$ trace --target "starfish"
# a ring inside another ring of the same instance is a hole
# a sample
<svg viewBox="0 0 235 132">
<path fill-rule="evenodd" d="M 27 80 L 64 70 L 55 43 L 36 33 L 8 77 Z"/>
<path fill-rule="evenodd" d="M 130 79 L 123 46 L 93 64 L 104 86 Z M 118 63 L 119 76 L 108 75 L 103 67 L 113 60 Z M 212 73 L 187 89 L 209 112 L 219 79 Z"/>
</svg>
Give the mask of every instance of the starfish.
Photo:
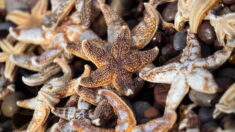
<svg viewBox="0 0 235 132">
<path fill-rule="evenodd" d="M 0 47 L 2 50 L 2 52 L 0 52 L 0 62 L 5 62 L 5 69 L 4 74 L 5 78 L 9 80 L 11 83 L 14 80 L 16 67 L 14 63 L 11 62 L 9 58 L 10 54 L 14 53 L 19 54 L 23 54 L 23 53 L 27 47 L 27 44 L 26 44 L 22 42 L 17 42 L 14 47 L 13 44 L 11 44 L 8 40 L 4 39 L 5 40 L 0 41 Z"/>
<path fill-rule="evenodd" d="M 179 0 L 178 3 L 178 10 L 175 17 L 175 29 L 179 31 L 183 31 L 184 29 L 184 23 L 187 21 L 189 21 L 189 27 L 191 32 L 193 33 L 197 33 L 197 31 L 198 27 L 206 15 L 208 11 L 216 6 L 220 1 L 221 0 Z"/>
<path fill-rule="evenodd" d="M 225 46 L 224 49 L 218 51 L 212 55 L 206 58 L 201 58 L 200 51 L 200 46 L 199 42 L 194 34 L 188 31 L 187 42 L 187 47 L 184 49 L 179 62 L 172 63 L 146 71 L 140 72 L 139 76 L 143 79 L 151 82 L 158 83 L 167 83 L 172 85 L 168 93 L 166 101 L 165 114 L 166 114 L 168 110 L 175 110 L 189 90 L 189 87 L 199 92 L 211 94 L 217 91 L 218 87 L 210 72 L 209 73 L 207 69 L 211 70 L 216 68 L 224 63 L 229 57 L 233 49 Z"/>
<path fill-rule="evenodd" d="M 34 132 L 44 128 L 45 126 L 46 119 L 48 118 L 50 111 L 58 102 L 59 104 L 60 99 L 69 96 L 71 96 L 74 91 L 73 89 L 67 89 L 64 87 L 68 84 L 66 83 L 71 79 L 72 73 L 71 75 L 71 70 L 67 63 L 64 59 L 60 59 L 58 58 L 54 60 L 62 69 L 64 73 L 64 75 L 60 77 L 50 79 L 49 81 L 45 83 L 38 93 L 38 95 L 34 98 L 21 101 L 17 101 L 17 105 L 21 107 L 30 109 L 35 110 L 34 113 L 33 117 L 29 125 L 28 126 L 27 131 Z"/>
<path fill-rule="evenodd" d="M 86 77 L 78 78 L 77 80 L 82 86 L 87 87 L 98 87 L 106 85 L 112 83 L 116 90 L 122 95 L 128 95 L 132 94 L 135 89 L 135 84 L 132 79 L 132 75 L 131 74 L 137 71 L 155 59 L 159 51 L 157 47 L 150 50 L 144 51 L 136 51 L 130 49 L 131 45 L 131 34 L 129 29 L 127 26 L 123 26 L 120 30 L 117 34 L 112 45 L 106 50 L 96 47 L 95 47 L 93 43 L 101 42 L 106 43 L 102 40 L 86 40 L 82 42 L 82 48 L 86 55 L 98 68 L 97 70 L 92 72 Z"/>
<path fill-rule="evenodd" d="M 39 27 L 43 24 L 43 17 L 47 11 L 48 5 L 48 0 L 38 0 L 38 1 L 35 6 L 31 9 L 31 15 L 30 13 L 18 10 L 12 11 L 7 14 L 6 19 L 11 21 L 17 24 L 18 25 L 17 28 L 22 29 L 26 29 L 30 28 Z"/>
<path fill-rule="evenodd" d="M 234 102 L 235 98 L 234 94 L 235 90 L 235 84 L 232 84 L 229 88 L 223 95 L 220 99 L 219 103 L 215 105 L 217 106 L 214 107 L 216 107 L 214 111 L 213 116 L 215 118 L 219 116 L 221 112 L 229 114 L 231 113 L 235 113 L 235 100 Z"/>
<path fill-rule="evenodd" d="M 128 106 L 118 95 L 113 92 L 112 91 L 103 89 L 99 91 L 99 94 L 103 95 L 107 100 L 110 105 L 112 106 L 114 111 L 118 118 L 117 120 L 117 124 L 115 128 L 116 129 L 108 129 L 100 128 L 90 125 L 83 121 L 79 120 L 72 120 L 71 123 L 75 130 L 83 132 L 90 132 L 94 131 L 99 132 L 124 132 L 122 131 L 129 132 L 140 132 L 144 131 L 148 132 L 161 131 L 166 131 L 171 127 L 167 125 L 162 125 L 163 123 L 167 124 L 171 124 L 168 121 L 171 119 L 175 120 L 176 116 L 176 114 L 172 113 L 165 117 L 152 120 L 144 124 L 138 125 L 136 125 L 136 121 L 134 115 L 132 111 Z"/>
<path fill-rule="evenodd" d="M 226 14 L 222 16 L 215 16 L 214 14 L 210 13 L 209 13 L 206 18 L 207 19 L 209 19 L 211 24 L 214 28 L 216 33 L 216 35 L 220 44 L 225 45 L 232 47 L 235 47 L 235 13 L 232 13 Z"/>
</svg>

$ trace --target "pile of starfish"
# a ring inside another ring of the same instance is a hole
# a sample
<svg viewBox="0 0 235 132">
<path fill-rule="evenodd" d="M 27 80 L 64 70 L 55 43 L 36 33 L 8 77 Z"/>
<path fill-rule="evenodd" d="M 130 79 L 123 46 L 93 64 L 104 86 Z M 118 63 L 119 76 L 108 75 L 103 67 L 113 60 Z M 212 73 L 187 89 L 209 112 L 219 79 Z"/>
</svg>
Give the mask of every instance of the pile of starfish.
<svg viewBox="0 0 235 132">
<path fill-rule="evenodd" d="M 235 46 L 235 13 L 231 13 L 221 16 L 216 16 L 211 10 L 221 1 L 217 0 L 178 0 L 178 9 L 175 19 L 175 23 L 168 23 L 164 21 L 156 8 L 160 4 L 176 1 L 174 0 L 150 0 L 144 4 L 145 9 L 143 19 L 131 30 L 121 16 L 102 0 L 39 0 L 30 13 L 18 10 L 8 13 L 6 19 L 15 23 L 18 27 L 10 28 L 8 37 L 0 42 L 0 62 L 5 62 L 1 67 L 1 83 L 0 99 L 2 99 L 15 91 L 14 87 L 16 79 L 17 67 L 36 72 L 28 76 L 23 76 L 22 81 L 29 86 L 42 86 L 36 97 L 26 100 L 16 101 L 19 107 L 35 110 L 33 116 L 25 131 L 36 132 L 46 131 L 47 127 L 47 119 L 51 113 L 59 117 L 59 121 L 51 127 L 51 131 L 111 132 L 156 132 L 169 131 L 173 126 L 177 119 L 176 109 L 188 92 L 190 88 L 202 93 L 212 94 L 217 92 L 218 86 L 215 81 L 211 72 L 225 63 L 230 56 Z M 126 99 L 134 97 L 143 86 L 144 81 L 155 83 L 159 83 L 172 84 L 167 95 L 164 113 L 161 118 L 154 119 L 146 123 L 137 125 L 134 114 L 128 104 Z M 170 26 L 178 31 L 187 31 L 187 45 L 180 55 L 180 59 L 171 63 L 161 66 L 155 67 L 152 63 L 157 57 L 159 51 L 158 46 L 148 50 L 142 50 L 151 40 L 159 28 L 169 28 Z M 201 50 L 200 43 L 196 35 L 198 27 L 204 19 L 209 20 L 211 24 L 214 28 L 219 42 L 223 48 L 217 51 L 212 55 L 205 58 L 201 58 Z M 214 113 L 215 118 L 222 112 L 231 113 L 235 113 L 234 93 L 235 87 L 233 84 L 224 95 L 216 106 Z M 84 72 L 77 78 L 73 78 L 71 68 L 69 65 L 72 59 L 77 57 L 91 62 L 96 66 L 96 70 L 92 70 L 89 65 L 84 65 Z M 107 40 L 101 39 L 99 35 L 92 31 L 90 27 L 99 13 L 103 15 L 107 28 Z M 117 116 L 117 122 L 115 128 L 108 129 L 100 127 L 115 115 Z M 56 107 L 61 100 L 69 96 L 69 99 L 64 107 Z M 186 22 L 190 23 L 188 27 L 183 26 Z M 39 53 L 34 53 L 35 50 L 40 48 Z M 49 1 L 52 5 L 49 11 Z M 133 78 L 134 74 L 138 76 Z"/>
</svg>

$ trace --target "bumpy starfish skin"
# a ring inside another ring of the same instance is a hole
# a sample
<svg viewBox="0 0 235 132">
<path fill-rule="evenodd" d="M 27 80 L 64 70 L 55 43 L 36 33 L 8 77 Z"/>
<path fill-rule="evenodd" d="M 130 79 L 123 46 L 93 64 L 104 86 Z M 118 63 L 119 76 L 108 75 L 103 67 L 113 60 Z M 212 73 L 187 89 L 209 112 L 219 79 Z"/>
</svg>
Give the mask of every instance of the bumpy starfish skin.
<svg viewBox="0 0 235 132">
<path fill-rule="evenodd" d="M 112 83 L 118 92 L 122 95 L 128 95 L 132 94 L 135 89 L 135 85 L 132 79 L 132 73 L 137 71 L 147 64 L 153 61 L 156 57 L 159 51 L 157 47 L 150 50 L 144 51 L 137 51 L 131 50 L 131 36 L 129 28 L 127 26 L 123 26 L 117 33 L 116 37 L 112 45 L 106 50 L 96 47 L 92 44 L 96 42 L 96 40 L 85 40 L 82 44 L 82 48 L 86 56 L 99 68 L 95 71 L 91 72 L 88 77 L 84 77 L 77 79 L 80 81 L 80 85 L 87 87 L 98 87 L 106 85 Z"/>
<path fill-rule="evenodd" d="M 235 90 L 235 84 L 234 84 L 230 86 L 228 90 L 224 93 L 220 100 L 218 104 L 216 104 L 216 109 L 214 111 L 213 116 L 214 118 L 218 117 L 218 116 L 221 112 L 226 113 L 235 113 L 235 94 L 234 96 Z"/>
<path fill-rule="evenodd" d="M 96 127 L 88 124 L 82 121 L 76 120 L 72 120 L 71 125 L 77 130 L 83 132 L 90 132 L 94 131 L 99 132 L 124 132 L 122 131 L 129 132 L 147 132 L 162 131 L 166 131 L 171 127 L 167 125 L 164 124 L 170 124 L 168 121 L 168 120 L 173 119 L 175 120 L 176 116 L 174 113 L 172 113 L 167 116 L 158 119 L 152 120 L 144 124 L 136 126 L 136 121 L 133 113 L 126 103 L 116 94 L 113 92 L 109 90 L 100 90 L 99 93 L 100 94 L 104 96 L 111 105 L 112 106 L 115 113 L 118 117 L 117 122 L 117 127 L 116 125 L 115 129 L 105 129 Z"/>
<path fill-rule="evenodd" d="M 216 35 L 220 44 L 225 45 L 232 47 L 235 47 L 235 13 L 231 13 L 221 16 L 216 16 L 211 13 L 209 13 L 207 17 L 210 21 L 211 25 L 214 27 L 216 34 Z"/>
<path fill-rule="evenodd" d="M 21 101 L 17 101 L 17 105 L 21 107 L 28 108 L 34 110 L 35 110 L 34 113 L 33 117 L 29 125 L 28 126 L 27 131 L 34 132 L 35 130 L 35 132 L 44 127 L 45 123 L 46 120 L 50 112 L 50 109 L 54 107 L 60 100 L 62 98 L 72 95 L 72 93 L 75 91 L 72 89 L 66 89 L 65 87 L 67 83 L 71 78 L 71 72 L 70 68 L 67 64 L 67 62 L 63 59 L 56 59 L 55 62 L 61 67 L 63 72 L 64 72 L 64 75 L 60 77 L 51 79 L 45 84 L 43 86 L 38 93 L 39 94 L 35 97 L 31 99 Z"/>
<path fill-rule="evenodd" d="M 1 41 L 0 42 L 0 47 L 2 50 L 2 52 L 0 52 L 0 62 L 5 62 L 5 69 L 4 74 L 5 78 L 12 82 L 14 79 L 16 67 L 15 64 L 10 61 L 10 54 L 14 53 L 19 54 L 23 54 L 23 53 L 27 47 L 27 44 L 20 42 L 16 43 L 14 47 L 13 44 L 12 44 L 7 40 L 3 40 Z"/>
<path fill-rule="evenodd" d="M 196 33 L 197 33 L 197 31 L 198 27 L 206 15 L 208 11 L 217 5 L 220 1 L 221 0 L 179 0 L 178 3 L 178 10 L 175 17 L 175 26 L 176 30 L 181 31 L 185 30 L 184 29 L 184 24 L 186 21 L 190 21 L 189 22 L 190 27 L 189 27 L 191 32 Z"/>
<path fill-rule="evenodd" d="M 154 68 L 152 70 L 140 72 L 139 76 L 143 79 L 151 82 L 158 83 L 166 83 L 171 84 L 170 90 L 167 95 L 165 113 L 169 110 L 175 110 L 189 90 L 189 87 L 197 91 L 205 93 L 214 93 L 217 91 L 218 87 L 211 74 L 207 69 L 212 69 L 216 68 L 224 63 L 229 57 L 232 51 L 232 48 L 225 47 L 223 50 L 218 51 L 212 55 L 206 58 L 201 58 L 200 51 L 200 45 L 195 35 L 189 32 L 187 38 L 187 46 L 184 50 L 179 62 L 171 63 L 160 67 Z"/>
<path fill-rule="evenodd" d="M 25 29 L 39 27 L 43 24 L 43 17 L 47 11 L 48 4 L 48 0 L 39 0 L 33 8 L 32 7 L 31 14 L 29 13 L 18 10 L 13 11 L 9 13 L 8 14 L 6 18 L 6 19 L 11 21 L 17 24 L 19 29 Z"/>
</svg>

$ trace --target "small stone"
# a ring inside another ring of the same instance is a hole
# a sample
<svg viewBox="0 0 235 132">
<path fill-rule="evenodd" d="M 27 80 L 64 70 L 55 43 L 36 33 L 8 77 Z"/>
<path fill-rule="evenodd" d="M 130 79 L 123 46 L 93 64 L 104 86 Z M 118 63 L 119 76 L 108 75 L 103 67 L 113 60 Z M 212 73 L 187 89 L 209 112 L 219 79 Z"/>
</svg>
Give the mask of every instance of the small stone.
<svg viewBox="0 0 235 132">
<path fill-rule="evenodd" d="M 234 65 L 235 65 L 235 53 L 231 55 L 229 59 L 229 62 Z"/>
<path fill-rule="evenodd" d="M 157 46 L 161 47 L 165 45 L 165 43 L 163 43 L 163 38 L 164 34 L 163 33 L 158 31 L 159 32 L 156 32 L 151 41 L 151 44 L 155 45 L 153 46 Z"/>
<path fill-rule="evenodd" d="M 139 122 L 143 117 L 144 115 L 144 111 L 151 106 L 148 102 L 144 101 L 137 101 L 133 103 L 133 108 L 135 112 L 137 121 Z"/>
<path fill-rule="evenodd" d="M 154 90 L 154 94 L 155 102 L 160 105 L 163 106 L 165 106 L 165 103 L 168 92 L 170 88 L 170 85 L 164 84 L 156 84 Z"/>
<path fill-rule="evenodd" d="M 189 95 L 190 100 L 194 102 L 194 103 L 199 105 L 200 106 L 204 106 L 208 107 L 212 105 L 212 101 L 216 96 L 216 94 L 207 94 L 195 91 L 196 90 L 190 90 Z"/>
<path fill-rule="evenodd" d="M 184 32 L 179 32 L 175 33 L 173 40 L 173 46 L 175 50 L 180 51 L 186 47 L 186 40 L 187 34 Z"/>
<path fill-rule="evenodd" d="M 172 2 L 170 3 L 164 8 L 162 13 L 163 19 L 167 21 L 168 22 L 173 22 L 175 18 L 175 16 L 177 12 L 177 2 Z"/>
<path fill-rule="evenodd" d="M 199 118 L 202 123 L 209 122 L 211 120 L 213 120 L 212 113 L 213 113 L 213 109 L 212 108 L 202 107 L 199 109 L 199 115 L 198 113 L 199 117 Z"/>
<path fill-rule="evenodd" d="M 152 118 L 150 119 L 155 118 L 160 116 L 160 111 L 155 108 L 155 107 L 152 106 L 148 108 L 144 111 L 144 117 L 147 118 Z"/>
<path fill-rule="evenodd" d="M 230 6 L 230 10 L 233 12 L 235 12 L 235 4 L 234 4 Z"/>
<path fill-rule="evenodd" d="M 234 4 L 235 2 L 235 0 L 223 0 L 221 1 L 225 4 L 231 5 L 229 4 Z"/>
<path fill-rule="evenodd" d="M 204 43 L 208 44 L 212 44 L 216 38 L 216 35 L 214 29 L 210 23 L 209 21 L 203 21 L 199 27 L 198 30 L 198 36 Z"/>
<path fill-rule="evenodd" d="M 165 46 L 161 49 L 161 53 L 163 56 L 172 57 L 176 56 L 178 53 L 178 51 L 176 51 L 171 43 L 167 43 L 169 44 L 165 44 L 167 45 Z"/>
</svg>

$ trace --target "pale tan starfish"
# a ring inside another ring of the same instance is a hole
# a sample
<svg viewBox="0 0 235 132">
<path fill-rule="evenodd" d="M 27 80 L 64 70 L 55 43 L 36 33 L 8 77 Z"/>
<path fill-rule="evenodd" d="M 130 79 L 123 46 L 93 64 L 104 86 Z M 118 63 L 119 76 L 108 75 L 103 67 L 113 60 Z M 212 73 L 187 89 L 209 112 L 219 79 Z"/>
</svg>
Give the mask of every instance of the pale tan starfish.
<svg viewBox="0 0 235 132">
<path fill-rule="evenodd" d="M 175 110 L 188 92 L 190 87 L 195 90 L 200 92 L 205 93 L 211 94 L 217 91 L 218 87 L 212 75 L 208 70 L 214 69 L 222 65 L 229 57 L 233 49 L 228 47 L 224 47 L 224 49 L 216 52 L 212 55 L 206 58 L 201 58 L 200 47 L 199 42 L 196 37 L 193 33 L 188 32 L 187 41 L 187 47 L 183 51 L 182 55 L 179 62 L 172 63 L 146 71 L 140 72 L 139 76 L 143 79 L 151 82 L 158 83 L 166 83 L 171 84 L 170 92 L 169 90 L 166 101 L 165 114 L 167 114 L 168 110 Z"/>
<path fill-rule="evenodd" d="M 38 0 L 38 1 L 35 6 L 31 9 L 31 13 L 26 12 L 18 10 L 12 11 L 7 14 L 6 19 L 11 21 L 17 24 L 18 25 L 17 28 L 21 29 L 25 29 L 38 27 L 42 26 L 43 22 L 43 18 L 47 11 L 48 5 L 48 0 Z"/>
<path fill-rule="evenodd" d="M 216 118 L 221 114 L 221 112 L 229 114 L 231 113 L 235 113 L 235 95 L 234 97 L 235 89 L 235 84 L 232 84 L 229 88 L 223 95 L 220 99 L 219 103 L 215 105 L 217 106 L 214 107 L 216 107 L 213 114 L 213 117 Z"/>
<path fill-rule="evenodd" d="M 197 31 L 198 27 L 204 18 L 207 14 L 209 10 L 215 7 L 220 1 L 221 0 L 179 0 L 178 3 L 178 10 L 175 17 L 175 29 L 179 31 L 184 31 L 184 25 L 186 21 L 189 21 L 189 28 L 192 33 L 197 33 Z"/>
<path fill-rule="evenodd" d="M 138 125 L 136 125 L 136 121 L 134 115 L 132 111 L 129 107 L 118 95 L 113 92 L 109 90 L 100 90 L 99 93 L 105 97 L 110 105 L 112 106 L 115 113 L 118 117 L 117 122 L 115 129 L 109 129 L 99 128 L 86 123 L 86 122 L 79 120 L 72 120 L 71 123 L 75 130 L 82 132 L 125 132 L 154 132 L 159 131 L 164 132 L 168 130 L 173 126 L 167 125 L 169 124 L 173 124 L 169 122 L 176 119 L 176 115 L 174 112 L 172 113 L 169 112 L 169 115 L 162 118 L 155 119 L 148 122 L 144 124 Z"/>
</svg>

